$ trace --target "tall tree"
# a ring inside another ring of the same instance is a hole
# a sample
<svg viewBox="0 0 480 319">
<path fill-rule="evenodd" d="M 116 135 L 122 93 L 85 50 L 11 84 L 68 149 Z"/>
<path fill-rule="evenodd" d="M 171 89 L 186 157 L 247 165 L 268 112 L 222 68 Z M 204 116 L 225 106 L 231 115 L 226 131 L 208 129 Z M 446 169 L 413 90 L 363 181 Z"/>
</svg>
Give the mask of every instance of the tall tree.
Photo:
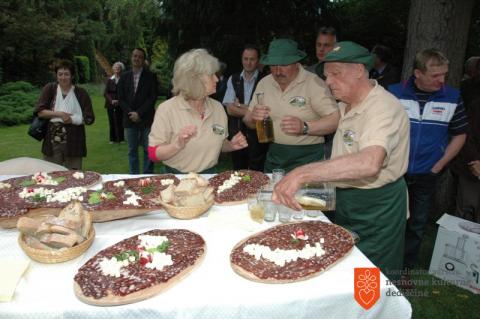
<svg viewBox="0 0 480 319">
<path fill-rule="evenodd" d="M 408 24 L 408 32 L 403 65 L 402 78 L 407 78 L 412 72 L 412 67 L 415 53 L 426 48 L 437 48 L 446 54 L 450 61 L 449 74 L 448 83 L 458 87 L 462 75 L 463 65 L 468 39 L 468 33 L 475 0 L 417 0 L 411 2 Z"/>
</svg>

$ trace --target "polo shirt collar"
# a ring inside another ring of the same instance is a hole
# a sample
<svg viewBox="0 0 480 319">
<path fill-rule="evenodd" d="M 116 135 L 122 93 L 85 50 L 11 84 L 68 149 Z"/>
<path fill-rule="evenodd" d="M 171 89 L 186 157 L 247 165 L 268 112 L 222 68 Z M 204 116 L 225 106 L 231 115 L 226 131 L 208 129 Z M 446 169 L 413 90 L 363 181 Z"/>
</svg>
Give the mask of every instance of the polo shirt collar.
<svg viewBox="0 0 480 319">
<path fill-rule="evenodd" d="M 369 105 L 368 101 L 369 101 L 371 97 L 377 94 L 381 88 L 376 80 L 370 79 L 370 83 L 375 86 L 370 90 L 368 94 L 359 105 L 351 109 L 349 113 L 346 116 L 345 113 L 346 104 L 342 102 L 343 106 L 341 109 L 342 116 L 345 116 L 350 117 L 355 115 L 356 114 L 360 114 L 364 112 L 368 107 Z"/>
<path fill-rule="evenodd" d="M 256 69 L 252 77 L 249 81 L 253 81 L 257 79 L 255 78 L 257 78 L 259 73 L 258 69 Z M 240 74 L 240 78 L 245 79 L 244 75 L 245 71 L 243 69 L 242 72 Z"/>
</svg>

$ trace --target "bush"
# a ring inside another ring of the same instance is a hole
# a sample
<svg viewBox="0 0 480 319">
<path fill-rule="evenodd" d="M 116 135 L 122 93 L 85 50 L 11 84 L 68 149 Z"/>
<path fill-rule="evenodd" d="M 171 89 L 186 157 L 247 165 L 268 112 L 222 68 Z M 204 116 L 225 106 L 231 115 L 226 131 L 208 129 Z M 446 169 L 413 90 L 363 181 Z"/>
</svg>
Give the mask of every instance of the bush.
<svg viewBox="0 0 480 319">
<path fill-rule="evenodd" d="M 78 83 L 86 83 L 90 81 L 91 79 L 90 65 L 89 58 L 86 56 L 74 56 L 75 72 L 77 76 Z"/>
<path fill-rule="evenodd" d="M 16 82 L 10 82 L 0 86 L 0 126 L 9 126 L 26 123 L 30 122 L 33 116 L 33 110 L 39 95 L 39 89 L 27 82 L 21 81 Z"/>
</svg>

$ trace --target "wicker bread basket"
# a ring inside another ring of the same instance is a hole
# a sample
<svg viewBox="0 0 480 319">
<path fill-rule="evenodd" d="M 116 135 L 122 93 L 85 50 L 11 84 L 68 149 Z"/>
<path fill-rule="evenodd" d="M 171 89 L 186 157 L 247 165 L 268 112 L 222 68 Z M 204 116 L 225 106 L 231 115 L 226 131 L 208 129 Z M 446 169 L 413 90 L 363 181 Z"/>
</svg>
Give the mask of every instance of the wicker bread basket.
<svg viewBox="0 0 480 319">
<path fill-rule="evenodd" d="M 161 203 L 169 215 L 175 218 L 182 219 L 192 219 L 198 217 L 204 213 L 214 204 L 214 199 L 200 206 L 189 207 L 181 206 L 174 206 L 163 202 Z"/>
<path fill-rule="evenodd" d="M 44 250 L 33 248 L 27 245 L 25 241 L 25 235 L 21 233 L 18 239 L 18 241 L 23 251 L 32 259 L 38 262 L 45 263 L 59 263 L 67 261 L 75 258 L 79 256 L 85 252 L 91 245 L 94 239 L 95 235 L 95 231 L 93 226 L 90 231 L 87 239 L 83 242 L 70 248 L 63 248 L 56 250 Z"/>
</svg>

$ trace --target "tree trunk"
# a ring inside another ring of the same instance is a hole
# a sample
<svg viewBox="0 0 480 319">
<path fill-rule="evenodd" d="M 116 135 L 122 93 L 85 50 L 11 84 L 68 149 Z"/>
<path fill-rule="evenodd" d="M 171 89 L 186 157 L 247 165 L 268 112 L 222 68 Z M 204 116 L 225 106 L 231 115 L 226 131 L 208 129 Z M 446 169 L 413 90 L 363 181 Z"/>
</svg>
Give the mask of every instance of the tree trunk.
<svg viewBox="0 0 480 319">
<path fill-rule="evenodd" d="M 447 57 L 450 61 L 448 83 L 454 87 L 458 87 L 463 73 L 463 67 L 468 37 L 468 33 L 475 0 L 412 0 L 411 2 L 409 15 L 407 40 L 404 57 L 402 77 L 404 79 L 408 78 L 412 73 L 412 69 L 415 53 L 423 49 L 430 48 L 435 48 L 441 50 Z"/>
</svg>

